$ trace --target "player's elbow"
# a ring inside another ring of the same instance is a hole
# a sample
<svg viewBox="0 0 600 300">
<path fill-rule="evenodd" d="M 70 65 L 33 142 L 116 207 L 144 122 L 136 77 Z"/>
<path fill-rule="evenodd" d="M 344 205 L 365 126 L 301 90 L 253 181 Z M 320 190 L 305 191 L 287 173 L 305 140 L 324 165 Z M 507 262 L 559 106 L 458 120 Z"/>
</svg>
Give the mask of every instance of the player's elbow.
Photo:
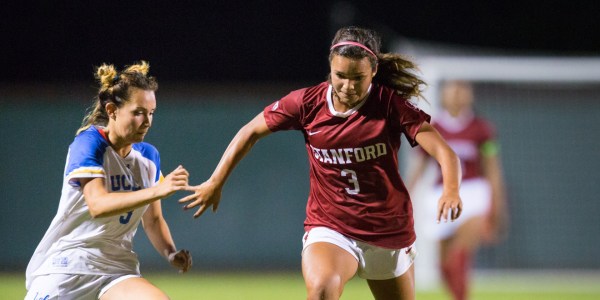
<svg viewBox="0 0 600 300">
<path fill-rule="evenodd" d="M 108 211 L 97 201 L 86 201 L 88 208 L 88 209 L 90 216 L 94 219 L 109 216 L 109 211 Z"/>
<path fill-rule="evenodd" d="M 153 215 L 147 216 L 149 215 L 145 215 L 142 219 L 142 226 L 144 230 L 148 230 L 157 226 L 162 222 L 164 222 L 164 218 L 162 216 L 158 215 Z"/>
<path fill-rule="evenodd" d="M 99 218 L 107 216 L 107 213 L 100 210 L 96 208 L 89 207 L 89 213 L 93 220 L 94 219 Z"/>
</svg>

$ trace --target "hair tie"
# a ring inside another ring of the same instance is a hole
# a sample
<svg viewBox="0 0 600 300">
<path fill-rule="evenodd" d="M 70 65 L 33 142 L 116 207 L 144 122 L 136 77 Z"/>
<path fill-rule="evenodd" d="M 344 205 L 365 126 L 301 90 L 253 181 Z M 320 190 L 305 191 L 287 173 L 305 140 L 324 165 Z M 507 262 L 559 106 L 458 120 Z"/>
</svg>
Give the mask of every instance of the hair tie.
<svg viewBox="0 0 600 300">
<path fill-rule="evenodd" d="M 376 54 L 374 52 L 364 45 L 360 43 L 351 41 L 344 41 L 333 45 L 332 47 L 331 45 L 330 51 L 337 47 L 346 45 L 350 45 L 359 47 L 365 50 L 370 54 L 376 59 L 378 59 Z"/>
<path fill-rule="evenodd" d="M 119 79 L 120 77 L 117 73 L 113 78 L 113 84 L 114 86 Z"/>
</svg>

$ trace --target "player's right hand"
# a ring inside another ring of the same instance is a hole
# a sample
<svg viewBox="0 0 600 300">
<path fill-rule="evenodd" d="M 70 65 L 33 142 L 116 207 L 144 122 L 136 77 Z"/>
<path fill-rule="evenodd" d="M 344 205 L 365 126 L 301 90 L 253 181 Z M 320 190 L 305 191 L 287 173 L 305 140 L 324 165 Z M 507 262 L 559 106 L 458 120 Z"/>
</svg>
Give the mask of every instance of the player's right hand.
<svg viewBox="0 0 600 300">
<path fill-rule="evenodd" d="M 196 207 L 199 207 L 197 211 L 192 217 L 197 218 L 203 214 L 208 208 L 212 206 L 212 211 L 215 212 L 217 211 L 220 201 L 221 197 L 221 192 L 222 188 L 218 185 L 209 180 L 199 185 L 191 187 L 187 190 L 195 192 L 194 193 L 179 200 L 179 203 L 184 203 L 191 202 L 183 207 L 186 210 Z"/>
<path fill-rule="evenodd" d="M 188 171 L 184 167 L 180 165 L 174 170 L 170 173 L 160 182 L 158 186 L 160 195 L 161 194 L 161 198 L 165 198 L 169 196 L 178 191 L 185 190 L 189 187 L 188 183 L 189 175 Z"/>
</svg>

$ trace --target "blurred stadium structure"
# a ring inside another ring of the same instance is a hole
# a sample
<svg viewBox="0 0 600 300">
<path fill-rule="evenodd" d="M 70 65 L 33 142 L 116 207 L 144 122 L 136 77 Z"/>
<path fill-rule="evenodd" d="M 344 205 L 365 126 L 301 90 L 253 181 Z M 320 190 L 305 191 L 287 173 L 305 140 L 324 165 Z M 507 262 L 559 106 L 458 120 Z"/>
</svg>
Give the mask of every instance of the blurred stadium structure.
<svg viewBox="0 0 600 300">
<path fill-rule="evenodd" d="M 460 79 L 474 82 L 476 110 L 495 124 L 501 148 L 501 158 L 507 186 L 509 213 L 509 235 L 500 245 L 482 248 L 475 266 L 479 270 L 560 270 L 567 271 L 578 270 L 600 272 L 600 261 L 595 250 L 599 247 L 600 226 L 595 223 L 600 206 L 597 195 L 600 191 L 600 140 L 596 137 L 600 127 L 600 57 L 588 57 L 514 56 L 470 49 L 464 49 L 402 40 L 394 51 L 412 56 L 420 66 L 422 74 L 429 86 L 425 95 L 429 103 L 420 101 L 420 107 L 435 116 L 439 108 L 439 87 L 443 80 Z M 437 244 L 425 235 L 428 220 L 421 217 L 423 204 L 418 201 L 429 185 L 424 182 L 413 196 L 420 256 L 416 265 L 417 285 L 426 288 L 439 282 Z M 403 157 L 409 165 L 412 152 L 406 150 Z M 435 168 L 429 168 L 428 177 L 433 180 Z"/>
</svg>

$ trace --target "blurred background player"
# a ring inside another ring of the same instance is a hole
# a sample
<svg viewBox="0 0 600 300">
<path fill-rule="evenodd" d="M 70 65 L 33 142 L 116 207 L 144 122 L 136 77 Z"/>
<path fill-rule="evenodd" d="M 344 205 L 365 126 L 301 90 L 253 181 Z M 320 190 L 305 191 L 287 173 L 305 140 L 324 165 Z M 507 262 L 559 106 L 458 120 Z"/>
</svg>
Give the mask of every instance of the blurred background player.
<svg viewBox="0 0 600 300">
<path fill-rule="evenodd" d="M 114 66 L 105 64 L 97 69 L 97 77 L 101 86 L 92 112 L 84 118 L 84 123 L 69 147 L 64 174 L 62 193 L 57 213 L 30 260 L 26 273 L 27 299 L 169 299 L 164 293 L 141 276 L 137 256 L 133 251 L 132 241 L 141 219 L 146 234 L 156 250 L 181 272 L 188 272 L 193 260 L 187 250 L 177 250 L 171 236 L 168 225 L 162 215 L 160 200 L 188 187 L 188 173 L 181 165 L 163 179 L 160 169 L 160 159 L 157 149 L 143 140 L 151 126 L 156 106 L 155 92 L 158 87 L 156 79 L 147 75 L 150 67 L 145 61 L 131 66 L 119 74 Z"/>
<path fill-rule="evenodd" d="M 468 291 L 469 271 L 475 254 L 482 241 L 492 243 L 498 241 L 505 232 L 506 220 L 506 204 L 503 178 L 498 155 L 498 146 L 492 125 L 487 121 L 475 115 L 473 108 L 474 97 L 472 84 L 464 81 L 449 81 L 443 84 L 441 94 L 442 112 L 433 120 L 433 125 L 444 138 L 460 158 L 463 174 L 460 194 L 464 207 L 462 217 L 455 222 L 426 227 L 426 232 L 431 234 L 439 243 L 441 275 L 444 282 L 455 300 L 468 299 Z M 411 189 L 425 172 L 429 159 L 426 155 L 421 155 L 409 184 Z M 443 193 L 442 178 L 438 177 L 426 205 L 432 206 L 436 205 L 435 199 Z"/>
<path fill-rule="evenodd" d="M 218 207 L 223 186 L 231 172 L 258 140 L 276 131 L 285 130 L 300 130 L 303 134 L 310 165 L 310 189 L 306 212 L 302 257 L 302 268 L 309 299 L 339 299 L 346 283 L 356 274 L 366 279 L 375 299 L 415 299 L 414 278 L 415 235 L 411 200 L 398 171 L 398 151 L 403 133 L 413 147 L 419 145 L 439 162 L 443 171 L 444 194 L 439 198 L 439 207 L 434 209 L 438 220 L 455 220 L 461 214 L 461 201 L 458 194 L 461 176 L 458 158 L 429 122 L 429 116 L 409 102 L 409 98 L 419 96 L 423 82 L 411 72 L 416 68 L 413 63 L 396 54 L 380 53 L 381 42 L 377 32 L 362 28 L 348 27 L 338 30 L 331 44 L 329 55 L 330 71 L 329 80 L 314 86 L 294 91 L 268 106 L 251 121 L 240 129 L 227 148 L 211 177 L 196 188 L 195 194 L 182 198 L 180 202 L 190 202 L 185 208 L 198 207 L 196 218 L 211 206 L 214 212 Z"/>
</svg>

